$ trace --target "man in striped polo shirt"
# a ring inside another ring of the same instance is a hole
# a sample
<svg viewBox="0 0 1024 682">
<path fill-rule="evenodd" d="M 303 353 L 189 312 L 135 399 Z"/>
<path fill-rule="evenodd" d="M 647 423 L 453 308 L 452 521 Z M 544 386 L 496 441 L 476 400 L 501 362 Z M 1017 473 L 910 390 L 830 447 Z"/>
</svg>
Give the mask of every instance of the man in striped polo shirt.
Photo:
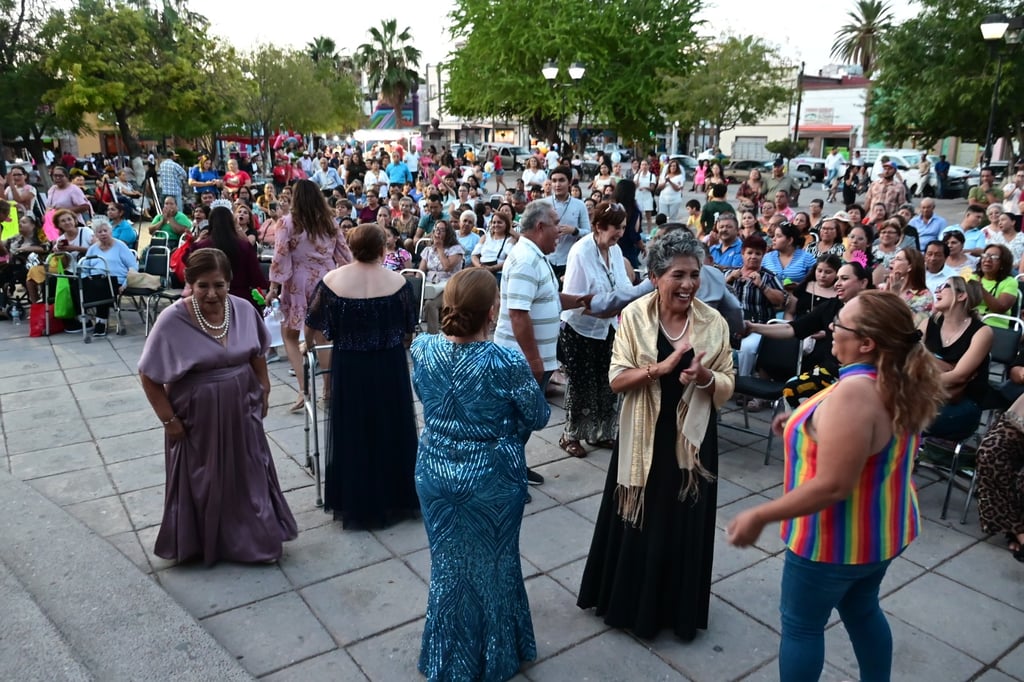
<svg viewBox="0 0 1024 682">
<path fill-rule="evenodd" d="M 554 271 L 545 256 L 553 252 L 559 235 L 558 216 L 550 203 L 540 200 L 528 204 L 521 217 L 520 226 L 521 237 L 509 254 L 503 266 L 499 316 L 494 337 L 495 343 L 505 347 L 519 349 L 524 355 L 534 376 L 543 390 L 557 366 L 556 351 L 561 309 L 583 307 L 579 297 L 561 294 Z M 535 486 L 543 483 L 543 477 L 528 469 L 528 481 Z"/>
</svg>

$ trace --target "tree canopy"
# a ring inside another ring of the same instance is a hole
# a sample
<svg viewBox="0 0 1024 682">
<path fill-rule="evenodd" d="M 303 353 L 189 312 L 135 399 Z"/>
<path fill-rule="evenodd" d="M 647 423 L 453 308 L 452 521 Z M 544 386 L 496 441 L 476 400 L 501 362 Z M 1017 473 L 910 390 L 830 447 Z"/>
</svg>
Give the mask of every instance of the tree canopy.
<svg viewBox="0 0 1024 682">
<path fill-rule="evenodd" d="M 421 51 L 411 45 L 412 35 L 408 26 L 399 33 L 396 19 L 382 21 L 380 28 L 374 27 L 369 28 L 371 40 L 359 46 L 355 53 L 355 64 L 366 71 L 369 88 L 380 93 L 381 99 L 392 106 L 396 115 L 396 125 L 402 126 L 401 110 L 410 92 L 414 92 L 419 84 L 418 67 Z"/>
<path fill-rule="evenodd" d="M 697 57 L 694 13 L 699 9 L 700 0 L 594 0 L 586 2 L 563 2 L 559 0 L 537 0 L 527 3 L 505 3 L 488 0 L 458 0 L 451 16 L 451 38 L 458 48 L 446 65 L 449 77 L 442 104 L 452 114 L 473 118 L 521 119 L 529 123 L 533 133 L 553 139 L 565 96 L 565 113 L 596 123 L 611 122 L 622 137 L 646 139 L 650 131 L 664 127 L 656 95 L 662 89 L 661 71 L 680 76 L 687 74 Z M 542 67 L 552 59 L 562 67 L 560 80 L 568 81 L 565 69 L 573 62 L 583 62 L 587 72 L 577 86 L 554 89 L 542 75 Z"/>
<path fill-rule="evenodd" d="M 730 36 L 719 42 L 711 44 L 701 51 L 702 59 L 688 75 L 680 76 L 664 71 L 665 83 L 658 100 L 668 119 L 678 121 L 682 130 L 690 130 L 702 121 L 709 121 L 716 134 L 716 143 L 722 132 L 740 125 L 753 125 L 788 102 L 793 90 L 793 68 L 784 63 L 776 50 L 759 38 Z"/>
<path fill-rule="evenodd" d="M 996 59 L 982 39 L 979 27 L 986 14 L 1001 11 L 1012 17 L 1015 11 L 1008 1 L 985 6 L 968 0 L 922 0 L 918 15 L 891 29 L 879 47 L 877 72 L 870 99 L 872 136 L 896 143 L 913 137 L 925 147 L 946 136 L 957 136 L 969 141 L 984 142 L 990 101 L 996 75 Z M 1020 123 L 1024 117 L 1021 95 L 1024 91 L 1024 71 L 1013 68 L 1012 59 L 1024 57 L 1019 49 L 1003 44 L 998 49 L 1007 50 L 997 108 L 996 137 L 1021 134 Z"/>
</svg>

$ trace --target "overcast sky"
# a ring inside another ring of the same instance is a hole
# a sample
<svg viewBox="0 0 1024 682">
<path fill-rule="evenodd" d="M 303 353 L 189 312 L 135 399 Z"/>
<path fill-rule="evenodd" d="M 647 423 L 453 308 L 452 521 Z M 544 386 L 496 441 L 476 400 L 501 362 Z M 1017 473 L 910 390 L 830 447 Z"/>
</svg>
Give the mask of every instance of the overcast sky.
<svg viewBox="0 0 1024 682">
<path fill-rule="evenodd" d="M 380 24 L 383 19 L 398 18 L 400 28 L 407 25 L 411 27 L 415 45 L 422 50 L 421 68 L 445 59 L 449 49 L 447 16 L 454 4 L 451 0 L 389 0 L 374 2 L 355 1 L 325 3 L 320 0 L 290 0 L 267 9 L 255 4 L 250 11 L 241 11 L 237 2 L 194 3 L 193 8 L 209 17 L 215 33 L 229 39 L 236 47 L 247 49 L 260 42 L 269 42 L 281 47 L 302 47 L 315 36 L 326 35 L 334 39 L 340 48 L 350 52 L 368 39 L 367 28 Z M 797 62 L 805 60 L 808 74 L 813 74 L 832 61 L 829 55 L 835 32 L 847 22 L 846 14 L 854 5 L 853 0 L 829 0 L 825 2 L 767 3 L 762 0 L 709 0 L 700 17 L 707 22 L 701 32 L 708 35 L 731 33 L 740 35 L 751 34 L 761 37 L 778 46 L 783 55 Z M 897 21 L 914 16 L 916 10 L 910 3 L 894 2 Z M 572 2 L 584 2 L 588 0 L 566 0 Z"/>
</svg>

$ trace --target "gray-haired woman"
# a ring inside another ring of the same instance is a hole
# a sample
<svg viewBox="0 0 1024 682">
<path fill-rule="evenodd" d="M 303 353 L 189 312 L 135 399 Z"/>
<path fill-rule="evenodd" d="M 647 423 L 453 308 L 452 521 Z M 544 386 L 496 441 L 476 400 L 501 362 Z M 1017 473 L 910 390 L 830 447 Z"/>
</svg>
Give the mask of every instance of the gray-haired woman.
<svg viewBox="0 0 1024 682">
<path fill-rule="evenodd" d="M 608 477 L 578 599 L 580 608 L 594 607 L 610 626 L 629 629 L 643 638 L 653 638 L 662 628 L 671 628 L 675 635 L 687 641 L 707 627 L 716 515 L 717 434 L 715 412 L 734 391 L 733 364 L 727 323 L 715 310 L 696 299 L 705 251 L 700 243 L 677 231 L 660 238 L 648 247 L 648 265 L 655 290 L 625 307 L 615 339 L 609 377 L 612 390 L 623 395 L 617 447 L 613 451 Z"/>
</svg>

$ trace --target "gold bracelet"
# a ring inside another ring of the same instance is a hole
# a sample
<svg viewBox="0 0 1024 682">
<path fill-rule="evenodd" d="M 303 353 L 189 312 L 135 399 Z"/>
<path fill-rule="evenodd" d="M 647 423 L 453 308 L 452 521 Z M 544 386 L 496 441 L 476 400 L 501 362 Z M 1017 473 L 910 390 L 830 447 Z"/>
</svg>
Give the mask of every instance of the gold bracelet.
<svg viewBox="0 0 1024 682">
<path fill-rule="evenodd" d="M 646 373 L 648 380 L 652 383 L 656 381 L 657 377 L 653 376 L 651 373 L 651 366 L 649 363 L 646 367 Z"/>
<path fill-rule="evenodd" d="M 699 384 L 695 385 L 697 389 L 705 389 L 711 386 L 714 381 L 715 377 L 712 371 L 709 380 L 703 385 Z"/>
</svg>

